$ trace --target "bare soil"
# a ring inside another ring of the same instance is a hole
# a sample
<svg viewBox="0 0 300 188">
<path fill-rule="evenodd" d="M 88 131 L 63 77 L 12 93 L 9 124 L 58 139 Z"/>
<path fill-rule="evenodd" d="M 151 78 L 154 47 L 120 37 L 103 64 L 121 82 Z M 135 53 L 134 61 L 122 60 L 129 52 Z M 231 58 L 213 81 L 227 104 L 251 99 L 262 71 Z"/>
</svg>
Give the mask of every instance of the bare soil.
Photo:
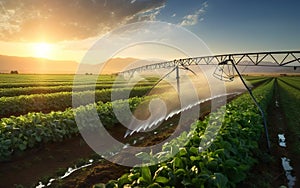
<svg viewBox="0 0 300 188">
<path fill-rule="evenodd" d="M 267 148 L 266 139 L 264 136 L 262 137 L 260 147 L 263 152 L 261 152 L 259 162 L 251 171 L 252 177 L 249 177 L 243 187 L 271 187 L 277 188 L 283 185 L 288 186 L 288 182 L 284 170 L 283 170 L 281 158 L 284 157 L 291 159 L 291 165 L 294 169 L 292 174 L 297 177 L 295 188 L 300 186 L 299 175 L 300 166 L 299 162 L 300 158 L 292 154 L 290 147 L 294 141 L 300 142 L 291 136 L 293 135 L 288 129 L 286 115 L 282 108 L 280 106 L 280 94 L 278 90 L 278 86 L 275 80 L 274 92 L 272 100 L 267 110 L 267 120 L 270 142 L 271 144 L 270 153 L 267 153 Z M 287 147 L 286 148 L 279 146 L 278 134 L 283 134 L 285 135 Z"/>
<path fill-rule="evenodd" d="M 21 185 L 25 187 L 35 187 L 41 179 L 57 178 L 56 172 L 61 169 L 65 169 L 74 166 L 79 159 L 86 159 L 97 154 L 88 146 L 80 135 L 78 135 L 60 142 L 42 144 L 38 147 L 26 151 L 21 154 L 13 156 L 13 157 L 9 162 L 0 162 L 0 188 L 7 188 L 14 187 L 17 185 Z M 60 187 L 88 187 L 100 182 L 106 182 L 112 179 L 116 179 L 130 169 L 127 167 L 117 165 L 103 159 L 101 162 L 96 163 L 85 169 L 75 172 L 69 177 L 58 183 Z M 127 143 L 130 142 L 136 138 L 145 137 L 142 141 L 137 142 L 134 146 L 150 146 L 159 143 L 169 137 L 177 127 L 179 115 L 174 117 L 165 122 L 156 131 L 159 132 L 155 135 L 151 132 L 134 134 L 134 135 L 125 139 L 124 135 L 127 129 L 121 125 L 116 125 L 114 129 L 108 130 L 112 136 L 123 143 Z M 210 112 L 210 103 L 209 101 L 200 105 L 201 111 L 200 116 L 203 117 Z M 232 96 L 227 99 L 232 100 L 233 96 Z M 174 126 L 170 126 L 171 122 Z"/>
<path fill-rule="evenodd" d="M 280 95 L 280 93 L 278 89 L 278 85 L 276 80 L 275 85 L 274 94 L 272 102 L 268 112 L 268 118 L 272 141 L 272 153 L 271 153 L 275 160 L 274 168 L 278 170 L 274 180 L 273 185 L 274 187 L 280 184 L 283 185 L 288 185 L 287 179 L 281 163 L 281 158 L 286 157 L 290 159 L 292 163 L 290 163 L 293 168 L 293 176 L 296 176 L 296 185 L 293 187 L 300 187 L 300 180 L 299 182 L 300 174 L 300 163 L 299 165 L 300 156 L 294 155 L 291 149 L 294 142 L 298 142 L 297 137 L 293 137 L 293 133 L 289 130 L 286 117 L 287 115 L 283 110 L 281 106 L 280 101 L 284 100 Z M 279 146 L 278 134 L 284 134 L 286 139 L 286 143 L 287 147 L 286 148 Z"/>
<path fill-rule="evenodd" d="M 6 188 L 15 187 L 15 185 L 22 185 L 25 187 L 34 187 L 43 178 L 52 177 L 50 178 L 57 177 L 55 172 L 63 168 L 67 168 L 73 166 L 77 160 L 83 158 L 87 159 L 96 154 L 85 142 L 80 135 L 79 135 L 72 138 L 64 140 L 63 142 L 49 143 L 41 145 L 37 148 L 25 151 L 25 152 L 18 156 L 14 156 L 11 161 L 0 163 L 0 188 Z M 52 184 L 53 187 L 70 187 L 74 188 L 78 187 L 90 187 L 97 183 L 105 183 L 112 179 L 116 179 L 125 173 L 129 171 L 130 168 L 112 163 L 104 159 L 99 162 L 94 163 L 93 165 L 75 172 L 61 181 L 57 181 Z M 108 130 L 113 137 L 124 143 L 130 142 L 135 138 L 145 137 L 142 141 L 138 141 L 134 146 L 150 146 L 161 142 L 170 136 L 178 126 L 178 116 L 175 116 L 162 124 L 157 130 L 158 134 L 153 135 L 153 132 L 134 134 L 132 137 L 124 138 L 126 128 L 121 125 L 117 125 L 113 130 Z M 200 107 L 201 111 L 199 117 L 202 118 L 210 113 L 210 101 L 203 103 Z M 282 176 L 282 171 L 276 167 L 274 177 L 277 176 L 276 181 L 280 181 L 275 185 L 280 185 L 283 180 Z M 271 133 L 272 143 L 276 143 L 277 133 Z M 232 100 L 234 96 L 228 97 L 228 101 Z M 274 130 L 278 130 L 277 129 L 274 124 Z M 171 122 L 175 126 L 170 126 Z M 282 150 L 278 147 L 278 151 Z M 191 124 L 185 124 L 189 126 Z"/>
</svg>

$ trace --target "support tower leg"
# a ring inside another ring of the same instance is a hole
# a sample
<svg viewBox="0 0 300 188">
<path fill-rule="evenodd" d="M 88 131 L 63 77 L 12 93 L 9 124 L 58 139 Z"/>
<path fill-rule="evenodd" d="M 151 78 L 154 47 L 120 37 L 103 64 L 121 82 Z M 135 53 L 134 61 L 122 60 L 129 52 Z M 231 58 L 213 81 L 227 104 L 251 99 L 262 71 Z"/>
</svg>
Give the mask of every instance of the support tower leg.
<svg viewBox="0 0 300 188">
<path fill-rule="evenodd" d="M 179 71 L 179 67 L 177 64 L 176 69 L 176 74 L 177 88 L 178 95 L 180 96 L 180 80 Z"/>
</svg>

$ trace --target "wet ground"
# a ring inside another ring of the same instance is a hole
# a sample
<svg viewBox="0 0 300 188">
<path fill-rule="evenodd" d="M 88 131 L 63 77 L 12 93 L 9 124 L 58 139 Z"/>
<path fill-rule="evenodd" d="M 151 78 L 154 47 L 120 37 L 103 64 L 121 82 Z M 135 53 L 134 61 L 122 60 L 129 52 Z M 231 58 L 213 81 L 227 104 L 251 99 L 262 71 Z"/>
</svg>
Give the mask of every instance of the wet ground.
<svg viewBox="0 0 300 188">
<path fill-rule="evenodd" d="M 24 152 L 18 156 L 14 156 L 11 161 L 0 163 L 0 187 L 7 188 L 14 187 L 17 185 L 22 185 L 25 187 L 32 187 L 37 185 L 40 180 L 46 180 L 51 178 L 55 178 L 69 167 L 73 166 L 84 159 L 88 159 L 97 155 L 85 142 L 79 134 L 71 139 L 67 139 L 62 142 L 51 143 L 40 145 L 39 147 Z M 62 187 L 88 187 L 100 182 L 106 182 L 112 179 L 116 179 L 130 169 L 130 168 L 114 164 L 103 159 L 86 168 L 77 171 L 73 173 L 68 177 L 60 181 L 53 182 L 52 185 L 59 185 Z M 108 130 L 112 136 L 123 143 L 130 143 L 135 146 L 150 146 L 159 143 L 172 135 L 178 124 L 179 118 L 179 114 L 161 124 L 157 129 L 151 132 L 141 133 L 136 133 L 129 137 L 124 138 L 127 129 L 120 125 L 116 125 L 113 130 Z M 210 113 L 210 100 L 201 104 L 200 105 L 201 112 L 199 117 L 202 118 Z M 180 127 L 186 130 L 192 122 L 194 121 L 189 122 L 184 122 L 188 127 Z M 233 99 L 235 95 L 227 97 L 228 101 Z M 139 140 L 142 136 L 144 140 Z"/>
<path fill-rule="evenodd" d="M 26 187 L 36 186 L 41 179 L 57 178 L 61 171 L 65 171 L 69 167 L 73 166 L 83 159 L 88 159 L 96 155 L 94 151 L 87 145 L 80 135 L 71 138 L 59 143 L 52 143 L 44 144 L 37 148 L 25 152 L 18 156 L 14 156 L 11 162 L 0 163 L 0 187 L 3 188 L 15 187 L 15 185 L 22 185 Z M 51 186 L 70 187 L 90 187 L 95 184 L 102 182 L 104 183 L 112 179 L 116 179 L 129 170 L 130 168 L 114 164 L 104 159 L 98 162 L 95 162 L 90 166 L 77 171 L 61 181 L 54 181 Z M 271 169 L 274 187 L 278 187 L 286 183 L 285 175 L 281 165 L 281 156 L 283 155 L 290 157 L 285 149 L 278 146 L 278 133 L 283 133 L 288 135 L 285 125 L 285 120 L 280 124 L 279 118 L 285 115 L 274 107 L 270 107 L 268 114 L 269 122 L 268 121 L 272 145 L 272 154 L 274 157 L 276 165 L 262 166 L 258 169 L 267 168 Z M 108 130 L 112 136 L 123 143 L 130 143 L 135 146 L 149 146 L 157 144 L 169 137 L 177 127 L 178 123 L 178 116 L 176 116 L 163 123 L 157 130 L 147 133 L 136 133 L 127 138 L 123 138 L 127 129 L 120 125 L 116 125 L 113 130 Z M 210 113 L 210 101 L 201 104 L 200 119 Z M 290 140 L 287 136 L 287 145 L 289 145 Z M 232 100 L 234 96 L 230 96 L 227 100 Z M 143 141 L 138 139 L 144 137 Z M 292 156 L 291 160 L 296 162 Z"/>
<path fill-rule="evenodd" d="M 282 158 L 286 158 L 290 159 L 290 164 L 293 169 L 291 173 L 293 177 L 296 177 L 296 181 L 294 187 L 300 187 L 300 176 L 299 172 L 300 168 L 300 157 L 292 155 L 289 151 L 290 150 L 289 146 L 291 146 L 294 138 L 292 138 L 287 126 L 286 115 L 283 110 L 280 106 L 280 95 L 278 91 L 278 87 L 277 82 L 275 82 L 273 98 L 269 107 L 267 111 L 267 120 L 270 139 L 271 144 L 271 148 L 270 152 L 271 160 L 261 161 L 254 169 L 253 173 L 257 173 L 257 177 L 262 177 L 266 179 L 258 179 L 258 181 L 266 181 L 266 185 L 273 187 L 279 187 L 283 185 L 288 187 L 289 181 L 286 175 L 282 162 Z M 262 149 L 266 151 L 265 137 L 262 141 Z M 284 142 L 280 139 L 281 135 L 284 135 Z"/>
</svg>

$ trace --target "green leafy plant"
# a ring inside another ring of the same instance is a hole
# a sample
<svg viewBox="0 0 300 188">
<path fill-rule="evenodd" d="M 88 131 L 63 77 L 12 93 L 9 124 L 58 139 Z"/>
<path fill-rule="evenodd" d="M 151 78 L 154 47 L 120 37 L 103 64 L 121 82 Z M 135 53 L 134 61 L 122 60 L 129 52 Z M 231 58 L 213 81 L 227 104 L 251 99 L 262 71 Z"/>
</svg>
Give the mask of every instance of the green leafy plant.
<svg viewBox="0 0 300 188">
<path fill-rule="evenodd" d="M 245 94 L 226 105 L 226 112 L 223 121 L 218 116 L 218 111 L 210 115 L 210 119 L 207 118 L 202 121 L 197 121 L 192 125 L 189 133 L 184 132 L 177 138 L 163 145 L 161 152 L 155 154 L 139 153 L 138 157 L 142 158 L 145 164 L 150 164 L 155 158 L 158 162 L 165 161 L 152 166 L 136 167 L 131 169 L 130 173 L 124 175 L 117 180 L 113 180 L 106 184 L 107 187 L 120 187 L 124 185 L 131 187 L 216 187 L 220 188 L 227 187 L 234 187 L 246 178 L 249 171 L 256 162 L 254 153 L 258 150 L 258 142 L 263 130 L 262 119 L 257 108 L 252 102 L 249 95 Z M 264 110 L 265 110 L 271 98 L 274 81 L 271 81 L 255 89 L 254 93 Z M 222 127 L 218 134 L 213 133 L 214 127 L 210 123 L 215 124 L 219 121 L 222 121 Z M 206 149 L 199 147 L 200 141 L 211 142 L 211 146 Z M 188 136 L 189 142 L 182 144 Z M 170 158 L 171 154 L 177 154 Z M 222 106 L 221 111 L 225 110 Z M 205 129 L 207 131 L 204 135 Z"/>
<path fill-rule="evenodd" d="M 81 114 L 82 116 L 81 120 L 85 122 L 91 122 L 85 126 L 87 127 L 81 127 L 82 129 L 86 128 L 90 129 L 94 127 L 93 120 L 89 119 L 84 115 L 90 113 L 95 107 L 104 126 L 109 127 L 115 125 L 118 121 L 113 112 L 112 106 L 111 102 L 104 103 L 99 101 L 98 104 L 92 104 L 84 106 L 81 106 L 75 109 L 68 108 L 68 109 L 62 112 L 58 111 L 47 114 L 41 113 L 29 113 L 26 115 L 17 117 L 3 118 L 0 121 L 0 160 L 7 160 L 15 152 L 21 152 L 42 143 L 62 141 L 63 140 L 79 133 L 74 114 Z M 115 101 L 116 105 L 115 108 L 120 108 L 129 103 L 129 107 L 133 110 L 137 105 L 148 98 L 142 98 L 134 97 L 127 100 L 123 100 Z"/>
</svg>

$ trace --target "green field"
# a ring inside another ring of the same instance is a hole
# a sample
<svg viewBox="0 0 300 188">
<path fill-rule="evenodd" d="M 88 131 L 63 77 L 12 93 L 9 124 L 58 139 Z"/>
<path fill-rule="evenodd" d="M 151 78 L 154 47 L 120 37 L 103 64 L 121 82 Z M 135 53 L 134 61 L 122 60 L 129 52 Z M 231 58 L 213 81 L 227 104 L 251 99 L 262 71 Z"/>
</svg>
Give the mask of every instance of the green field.
<svg viewBox="0 0 300 188">
<path fill-rule="evenodd" d="M 59 148 L 60 143 L 64 142 L 68 143 L 70 139 L 81 137 L 75 120 L 75 113 L 88 114 L 95 108 L 105 128 L 114 131 L 121 130 L 119 121 L 115 116 L 112 106 L 112 102 L 118 103 L 116 108 L 120 108 L 128 103 L 132 112 L 142 103 L 151 100 L 151 97 L 145 97 L 157 80 L 153 77 L 141 82 L 133 87 L 125 81 L 119 81 L 115 83 L 115 76 L 80 75 L 73 89 L 74 75 L 18 75 L 0 74 L 0 159 L 7 167 L 23 173 L 30 168 L 35 171 L 33 161 L 38 159 L 24 159 L 24 155 L 33 156 L 32 152 L 49 144 L 53 147 Z M 158 163 L 150 166 L 132 168 L 122 175 L 111 178 L 103 182 L 103 177 L 99 177 L 99 182 L 91 181 L 88 185 L 98 187 L 187 187 L 237 187 L 253 175 L 252 169 L 260 162 L 258 153 L 266 153 L 266 148 L 259 145 L 264 140 L 263 121 L 258 110 L 247 93 L 238 97 L 205 118 L 193 122 L 188 131 L 183 132 L 176 138 L 164 145 L 157 154 L 142 153 L 138 155 L 145 164 Z M 256 87 L 253 92 L 263 110 L 267 111 L 273 97 L 274 85 L 278 83 L 278 89 L 280 96 L 280 102 L 282 110 L 285 114 L 289 131 L 291 137 L 300 138 L 299 104 L 300 106 L 300 77 L 253 77 L 247 76 L 247 81 Z M 43 173 L 38 177 L 33 177 L 27 181 L 16 180 L 15 184 L 27 186 L 37 185 L 39 179 L 46 184 L 58 169 L 66 169 L 70 163 L 65 162 L 52 172 Z M 130 98 L 111 101 L 112 90 L 120 94 L 130 92 Z M 300 141 L 295 138 L 291 151 L 295 156 L 300 154 Z M 0 163 L 0 182 L 10 178 L 1 167 Z M 81 106 L 72 106 L 72 97 L 80 101 Z M 64 187 L 68 185 L 61 179 L 55 185 Z M 84 99 L 91 96 L 95 96 L 95 104 Z M 226 113 L 223 121 L 218 117 L 223 109 Z M 20 166 L 17 160 L 25 160 L 27 166 Z M 217 135 L 213 134 L 217 129 L 216 125 L 223 124 Z M 165 133 L 158 128 L 158 138 L 162 139 L 159 135 Z M 94 164 L 100 168 L 103 162 Z M 111 88 L 112 84 L 117 84 L 115 88 Z M 265 185 L 272 185 L 272 180 Z M 85 172 L 94 170 L 87 168 Z M 88 118 L 81 121 L 89 122 Z M 277 140 L 271 140 L 275 145 Z M 93 80 L 98 80 L 94 85 Z M 85 142 L 80 138 L 80 143 Z M 162 94 L 167 98 L 168 94 Z M 253 182 L 253 186 L 258 185 Z"/>
<path fill-rule="evenodd" d="M 299 111 L 300 103 L 300 78 L 298 77 L 282 77 L 284 78 L 280 78 L 278 82 L 279 86 L 279 91 L 281 98 L 280 97 L 280 102 L 282 105 L 283 110 L 286 112 L 287 124 L 289 131 L 291 135 L 291 138 L 295 138 L 292 146 L 292 152 L 296 155 L 300 155 L 300 141 L 299 143 L 300 137 L 300 118 L 299 120 L 300 114 L 300 109 Z"/>
</svg>

